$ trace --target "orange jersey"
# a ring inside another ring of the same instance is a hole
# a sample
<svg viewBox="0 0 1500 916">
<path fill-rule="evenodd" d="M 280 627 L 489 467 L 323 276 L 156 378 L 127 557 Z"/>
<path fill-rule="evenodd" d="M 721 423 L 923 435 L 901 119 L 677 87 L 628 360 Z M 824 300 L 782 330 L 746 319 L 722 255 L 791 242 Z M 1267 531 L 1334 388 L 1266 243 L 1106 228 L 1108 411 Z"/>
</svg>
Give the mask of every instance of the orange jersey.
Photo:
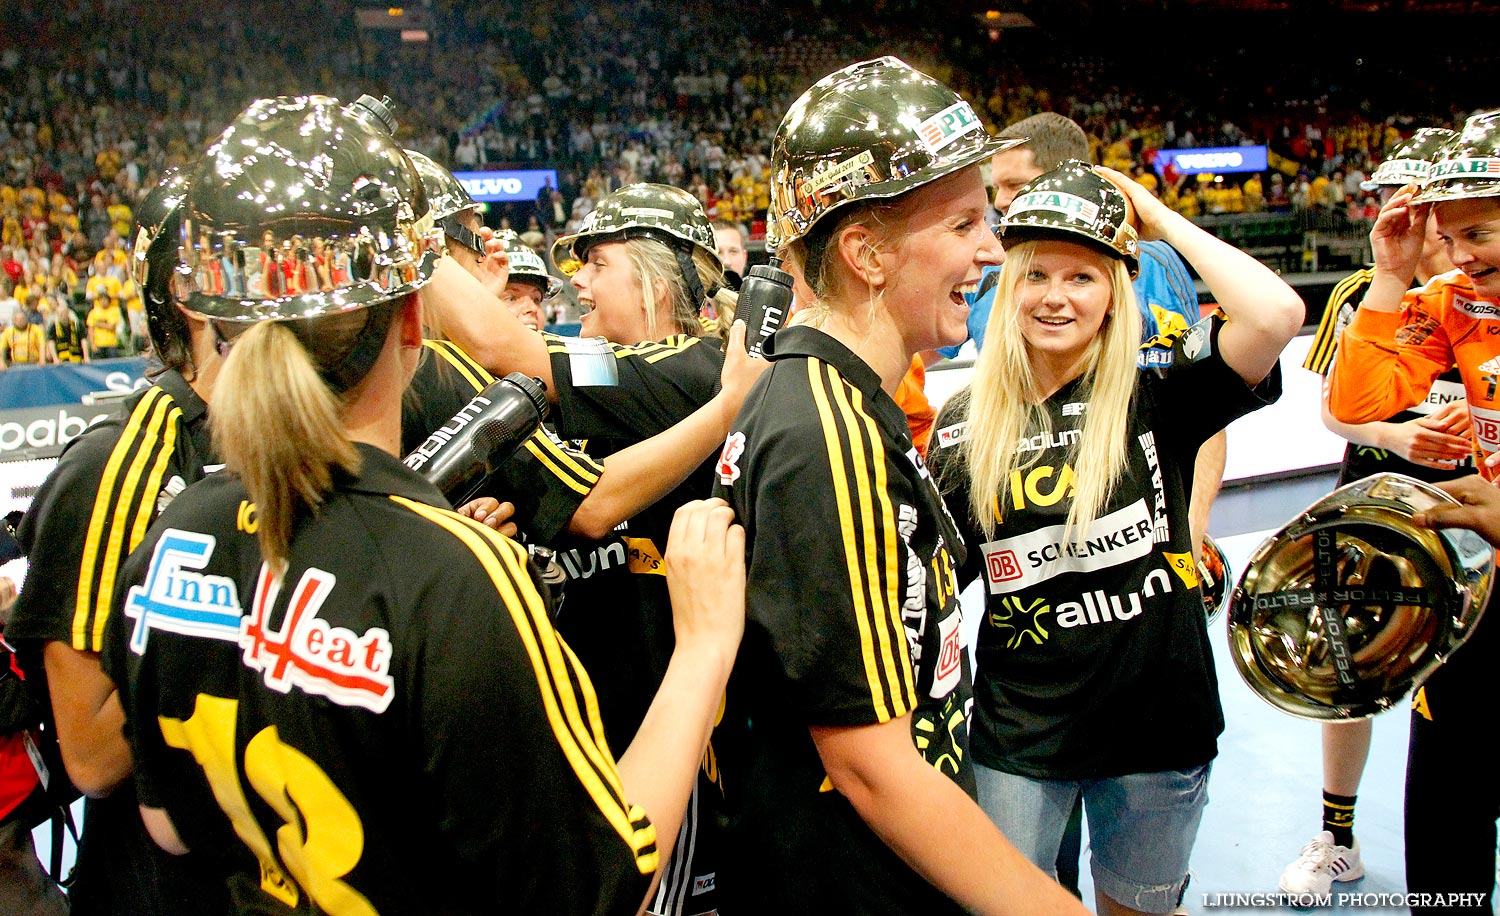
<svg viewBox="0 0 1500 916">
<path fill-rule="evenodd" d="M 1378 421 L 1423 402 L 1440 374 L 1456 366 L 1461 376 L 1472 421 L 1471 431 L 1476 447 L 1476 464 L 1487 479 L 1495 480 L 1500 471 L 1485 469 L 1481 459 L 1500 450 L 1500 398 L 1496 394 L 1500 375 L 1500 303 L 1477 296 L 1464 273 L 1454 270 L 1405 295 L 1402 310 L 1395 313 L 1359 309 L 1343 333 L 1329 378 L 1327 399 L 1330 412 L 1343 423 L 1364 423 Z"/>
</svg>

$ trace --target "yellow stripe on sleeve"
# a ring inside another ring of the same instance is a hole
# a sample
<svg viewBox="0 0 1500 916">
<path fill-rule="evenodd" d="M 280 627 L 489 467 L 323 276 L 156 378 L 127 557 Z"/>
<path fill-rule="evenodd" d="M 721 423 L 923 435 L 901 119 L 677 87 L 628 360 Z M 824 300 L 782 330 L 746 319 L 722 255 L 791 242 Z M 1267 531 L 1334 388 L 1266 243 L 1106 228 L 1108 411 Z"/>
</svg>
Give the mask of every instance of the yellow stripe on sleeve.
<svg viewBox="0 0 1500 916">
<path fill-rule="evenodd" d="M 115 572 L 124 557 L 121 552 L 124 544 L 129 506 L 137 495 L 135 486 L 144 464 L 157 444 L 159 431 L 170 413 L 180 413 L 172 398 L 160 388 L 150 388 L 134 408 L 122 434 L 106 462 L 88 524 L 80 565 L 72 630 L 72 647 L 80 651 L 98 651 L 97 644 L 91 642 L 90 618 L 96 606 L 108 612 Z M 130 465 L 118 499 L 114 494 L 122 469 L 129 461 Z M 155 492 L 148 497 L 154 508 Z M 107 580 L 111 589 L 103 587 Z"/>
<path fill-rule="evenodd" d="M 539 431 L 523 442 L 524 448 L 538 460 L 554 477 L 579 494 L 587 495 L 602 474 L 603 468 L 589 458 L 586 463 L 580 457 L 561 448 L 545 433 Z"/>
<path fill-rule="evenodd" d="M 481 391 L 489 384 L 494 381 L 494 377 L 485 369 L 473 360 L 460 348 L 448 341 L 434 340 L 424 340 L 424 345 L 454 367 L 477 392 Z"/>
<path fill-rule="evenodd" d="M 532 664 L 533 673 L 552 732 L 573 771 L 603 817 L 632 850 L 641 874 L 652 874 L 660 864 L 654 828 L 647 820 L 645 812 L 626 801 L 614 759 L 606 743 L 598 740 L 599 717 L 596 698 L 585 670 L 572 668 L 571 655 L 552 628 L 542 600 L 525 571 L 525 550 L 497 533 L 455 513 L 393 495 L 389 498 L 449 532 L 468 548 L 488 574 L 506 608 Z M 573 689 L 575 676 L 581 688 L 583 707 Z"/>
</svg>

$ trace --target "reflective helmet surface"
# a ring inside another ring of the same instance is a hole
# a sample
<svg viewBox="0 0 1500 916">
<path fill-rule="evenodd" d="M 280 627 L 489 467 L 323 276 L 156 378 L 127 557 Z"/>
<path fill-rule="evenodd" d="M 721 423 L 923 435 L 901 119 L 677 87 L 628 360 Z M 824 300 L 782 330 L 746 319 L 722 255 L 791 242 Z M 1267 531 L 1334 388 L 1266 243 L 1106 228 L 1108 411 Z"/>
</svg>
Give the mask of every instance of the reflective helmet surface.
<svg viewBox="0 0 1500 916">
<path fill-rule="evenodd" d="M 1229 605 L 1234 585 L 1233 573 L 1224 554 L 1212 537 L 1204 534 L 1197 569 L 1202 599 L 1208 621 L 1212 623 L 1218 619 Z"/>
<path fill-rule="evenodd" d="M 1043 238 L 1089 243 L 1124 261 L 1132 279 L 1138 274 L 1140 236 L 1129 220 L 1129 209 L 1125 195 L 1112 183 L 1081 160 L 1066 160 L 1050 171 L 1034 179 L 1023 187 L 1011 204 L 1001 225 L 1002 240 L 1008 245 Z"/>
<path fill-rule="evenodd" d="M 557 295 L 562 289 L 562 280 L 550 274 L 540 254 L 522 242 L 516 232 L 507 229 L 496 232 L 495 237 L 503 242 L 505 250 L 509 258 L 511 280 L 531 283 L 542 289 L 544 299 L 549 299 Z"/>
<path fill-rule="evenodd" d="M 153 245 L 162 235 L 169 218 L 174 216 L 178 208 L 186 197 L 189 185 L 189 169 L 172 169 L 164 173 L 158 184 L 148 192 L 136 206 L 134 211 L 135 225 L 131 262 L 131 275 L 140 289 L 146 289 L 149 275 L 148 255 Z M 169 237 L 162 244 L 175 244 L 175 237 Z"/>
<path fill-rule="evenodd" d="M 436 236 L 419 175 L 410 160 L 378 122 L 324 95 L 260 99 L 244 111 L 209 147 L 193 172 L 177 231 L 193 289 L 185 298 L 184 306 L 212 318 L 240 322 L 309 318 L 373 305 L 402 297 L 426 284 L 436 264 Z"/>
<path fill-rule="evenodd" d="M 987 159 L 996 152 L 1025 143 L 1025 139 L 992 140 L 972 107 L 947 87 L 893 56 L 856 63 L 824 77 L 803 93 L 782 118 L 771 148 L 771 199 L 767 227 L 767 247 L 773 251 L 804 236 L 823 217 L 857 201 L 892 198 Z"/>
<path fill-rule="evenodd" d="M 623 187 L 601 199 L 584 220 L 578 232 L 558 238 L 551 250 L 553 261 L 566 276 L 573 276 L 585 261 L 588 249 L 598 243 L 645 237 L 655 238 L 680 251 L 684 244 L 705 250 L 722 271 L 713 230 L 702 205 L 695 196 L 684 190 L 662 184 L 638 183 Z"/>
<path fill-rule="evenodd" d="M 1361 182 L 1361 187 L 1367 190 L 1383 186 L 1403 186 L 1409 183 L 1425 184 L 1429 176 L 1432 164 L 1442 149 L 1457 136 L 1456 132 L 1443 128 L 1420 128 L 1410 137 L 1396 144 L 1385 159 L 1376 167 L 1367 181 Z"/>
<path fill-rule="evenodd" d="M 477 204 L 459 181 L 450 171 L 419 151 L 406 148 L 405 153 L 415 167 L 420 178 L 428 203 L 430 215 L 435 222 L 464 210 L 475 208 Z"/>
<path fill-rule="evenodd" d="M 1231 654 L 1242 677 L 1257 694 L 1281 710 L 1304 718 L 1335 721 L 1371 716 L 1395 705 L 1468 639 L 1483 612 L 1493 585 L 1496 552 L 1478 534 L 1462 529 L 1427 530 L 1410 524 L 1414 512 L 1457 502 L 1437 487 L 1402 475 L 1382 473 L 1348 484 L 1314 504 L 1256 549 L 1232 598 L 1229 622 Z"/>
<path fill-rule="evenodd" d="M 1500 196 L 1500 110 L 1473 115 L 1467 120 L 1461 131 L 1438 151 L 1422 189 L 1414 199 L 1418 202 L 1436 202 L 1444 200 Z"/>
</svg>

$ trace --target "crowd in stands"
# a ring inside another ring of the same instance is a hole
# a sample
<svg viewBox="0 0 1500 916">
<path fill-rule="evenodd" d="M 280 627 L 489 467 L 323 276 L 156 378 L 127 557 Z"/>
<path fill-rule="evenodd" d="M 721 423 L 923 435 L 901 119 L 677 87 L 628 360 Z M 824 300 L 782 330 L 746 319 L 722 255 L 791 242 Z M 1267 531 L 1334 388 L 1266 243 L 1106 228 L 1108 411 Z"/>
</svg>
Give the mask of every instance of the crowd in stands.
<svg viewBox="0 0 1500 916">
<path fill-rule="evenodd" d="M 1217 56 L 1123 55 L 1109 59 L 1082 33 L 1059 55 L 1060 25 L 990 36 L 962 12 L 942 13 L 914 0 L 819 0 L 796 6 L 753 0 L 730 9 L 702 0 L 564 0 L 482 5 L 432 0 L 433 37 L 418 45 L 358 29 L 353 0 L 245 0 L 211 5 L 9 0 L 0 45 L 0 323 L 11 326 L 18 308 L 47 333 L 70 311 L 84 329 L 80 345 L 18 362 L 135 353 L 141 340 L 139 297 L 128 271 L 132 203 L 253 98 L 295 92 L 388 94 L 396 101 L 402 142 L 456 169 L 552 167 L 560 180 L 536 202 L 497 208 L 491 222 L 511 224 L 539 246 L 578 225 L 602 195 L 633 181 L 657 181 L 693 190 L 713 216 L 757 230 L 768 202 L 767 169 L 772 135 L 786 106 L 812 79 L 850 61 L 880 53 L 894 53 L 960 90 L 997 127 L 1044 109 L 1067 114 L 1091 132 L 1096 160 L 1131 173 L 1190 217 L 1261 211 L 1322 212 L 1355 221 L 1373 217 L 1375 197 L 1359 185 L 1385 148 L 1417 126 L 1459 123 L 1478 101 L 1455 96 L 1451 59 L 1386 75 L 1333 54 L 1272 63 L 1271 48 L 1242 48 L 1233 67 Z M 1158 148 L 1269 144 L 1275 168 L 1248 176 L 1162 176 L 1151 164 Z"/>
</svg>

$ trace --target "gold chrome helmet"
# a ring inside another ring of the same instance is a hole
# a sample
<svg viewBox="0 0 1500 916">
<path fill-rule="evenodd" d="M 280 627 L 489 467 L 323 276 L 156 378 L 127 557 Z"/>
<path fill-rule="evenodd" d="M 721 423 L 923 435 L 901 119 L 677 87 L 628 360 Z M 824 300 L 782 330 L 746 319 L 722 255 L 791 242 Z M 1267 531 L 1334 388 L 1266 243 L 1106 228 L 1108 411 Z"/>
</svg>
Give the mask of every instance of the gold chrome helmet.
<svg viewBox="0 0 1500 916">
<path fill-rule="evenodd" d="M 1495 568 L 1495 551 L 1478 534 L 1460 529 L 1429 530 L 1410 525 L 1413 513 L 1456 501 L 1438 488 L 1401 474 L 1382 473 L 1345 485 L 1306 510 L 1256 549 L 1232 598 L 1229 622 L 1231 653 L 1241 675 L 1255 692 L 1282 711 L 1306 718 L 1334 721 L 1368 717 L 1393 706 L 1451 655 L 1473 631 L 1490 596 Z"/>
<path fill-rule="evenodd" d="M 1500 196 L 1500 109 L 1475 115 L 1469 118 L 1460 132 L 1440 149 L 1434 158 L 1426 181 L 1413 202 L 1424 203 L 1458 199 Z"/>
<path fill-rule="evenodd" d="M 458 218 L 459 213 L 476 208 L 477 204 L 456 177 L 448 170 L 421 152 L 409 148 L 404 151 L 418 172 L 428 203 L 431 217 L 447 237 L 474 252 L 482 259 L 487 254 L 483 239 L 478 233 L 464 225 Z"/>
<path fill-rule="evenodd" d="M 250 105 L 213 141 L 193 171 L 177 229 L 184 269 L 194 282 L 184 307 L 213 319 L 235 323 L 308 318 L 362 308 L 401 298 L 428 282 L 436 263 L 434 226 L 418 172 L 384 125 L 358 105 L 346 107 L 330 96 L 264 98 Z M 228 259 L 244 272 L 244 282 L 232 289 L 211 281 L 211 261 Z"/>
<path fill-rule="evenodd" d="M 503 229 L 496 232 L 494 237 L 502 242 L 510 263 L 510 280 L 514 282 L 523 282 L 531 284 L 541 290 L 544 301 L 555 297 L 562 290 L 562 280 L 550 274 L 541 255 L 521 241 L 517 233 L 508 229 Z"/>
<path fill-rule="evenodd" d="M 1065 160 L 1052 170 L 1032 180 L 1020 190 L 1008 209 L 1001 225 L 1001 239 L 1008 244 L 1046 238 L 1082 243 L 1124 261 L 1130 277 L 1134 279 L 1139 274 L 1139 234 L 1130 221 L 1130 209 L 1124 193 L 1087 163 L 1077 160 Z"/>
<path fill-rule="evenodd" d="M 973 108 L 948 87 L 892 56 L 855 63 L 820 79 L 794 102 L 780 123 L 771 149 L 771 193 L 766 244 L 773 252 L 802 237 L 822 218 L 855 202 L 893 198 L 1026 142 L 1025 138 L 992 140 Z"/>
<path fill-rule="evenodd" d="M 1399 187 L 1410 183 L 1425 184 L 1430 174 L 1433 161 L 1444 148 L 1457 136 L 1455 132 L 1444 128 L 1419 128 L 1411 137 L 1397 143 L 1374 170 L 1368 180 L 1361 182 L 1361 189 L 1372 190 L 1378 187 Z"/>
</svg>

